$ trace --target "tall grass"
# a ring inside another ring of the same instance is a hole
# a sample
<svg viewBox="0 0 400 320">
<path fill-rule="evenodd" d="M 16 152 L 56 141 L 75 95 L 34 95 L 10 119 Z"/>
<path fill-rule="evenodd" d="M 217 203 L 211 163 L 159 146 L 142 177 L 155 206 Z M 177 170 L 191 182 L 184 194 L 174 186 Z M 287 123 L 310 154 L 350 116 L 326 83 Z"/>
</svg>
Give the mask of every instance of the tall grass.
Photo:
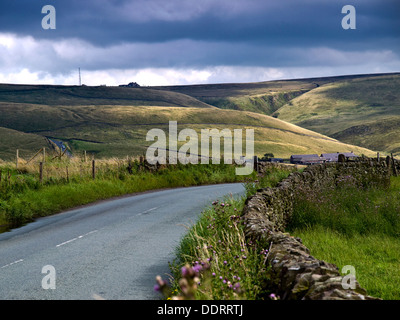
<svg viewBox="0 0 400 320">
<path fill-rule="evenodd" d="M 390 189 L 386 190 L 377 188 L 371 188 L 366 190 L 353 185 L 343 186 L 337 189 L 310 193 L 305 193 L 300 196 L 295 203 L 293 216 L 288 226 L 288 230 L 301 229 L 312 227 L 317 225 L 337 231 L 344 235 L 348 236 L 368 234 L 382 234 L 394 237 L 400 237 L 400 189 L 397 187 L 399 178 L 393 178 Z"/>
<path fill-rule="evenodd" d="M 159 281 L 162 285 L 157 285 L 157 289 L 163 288 L 163 292 L 168 298 L 179 299 L 206 299 L 220 300 L 243 299 L 253 300 L 268 298 L 271 292 L 265 290 L 263 284 L 267 275 L 264 261 L 269 249 L 245 239 L 243 222 L 241 214 L 247 196 L 254 194 L 257 189 L 265 187 L 273 187 L 295 169 L 288 166 L 287 170 L 271 168 L 264 177 L 258 177 L 257 179 L 249 180 L 245 184 L 247 195 L 241 198 L 227 198 L 221 201 L 214 201 L 200 216 L 199 220 L 189 228 L 187 233 L 181 240 L 176 250 L 176 259 L 171 265 L 172 275 L 172 284 L 169 292 L 165 290 L 165 283 Z"/>
<path fill-rule="evenodd" d="M 220 202 L 214 202 L 212 207 L 205 211 L 199 221 L 188 233 L 183 239 L 177 251 L 181 263 L 172 268 L 176 277 L 185 276 L 181 272 L 183 268 L 209 265 L 207 276 L 201 277 L 197 283 L 198 289 L 195 295 L 196 299 L 228 300 L 233 299 L 254 299 L 261 294 L 262 288 L 258 279 L 265 277 L 265 270 L 263 263 L 265 248 L 259 246 L 255 243 L 246 242 L 243 232 L 239 213 L 242 209 L 243 200 L 226 199 Z M 183 289 L 175 285 L 176 289 Z M 178 280 L 182 284 L 181 279 Z"/>
<path fill-rule="evenodd" d="M 311 250 L 311 254 L 319 259 L 336 264 L 340 269 L 347 264 L 355 267 L 357 279 L 361 286 L 365 288 L 370 295 L 384 299 L 400 299 L 400 292 L 397 287 L 400 282 L 400 177 L 393 177 L 389 188 L 385 190 L 376 188 L 360 189 L 353 185 L 344 186 L 340 189 L 304 195 L 298 199 L 294 207 L 294 212 L 287 229 L 291 234 L 302 239 L 304 244 Z"/>
</svg>

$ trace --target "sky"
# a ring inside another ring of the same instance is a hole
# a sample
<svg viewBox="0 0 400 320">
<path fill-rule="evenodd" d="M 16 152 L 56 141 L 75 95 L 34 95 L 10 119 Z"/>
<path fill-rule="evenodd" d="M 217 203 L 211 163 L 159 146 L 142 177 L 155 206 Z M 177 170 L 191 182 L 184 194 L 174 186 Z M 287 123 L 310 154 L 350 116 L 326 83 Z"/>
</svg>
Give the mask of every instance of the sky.
<svg viewBox="0 0 400 320">
<path fill-rule="evenodd" d="M 400 72 L 400 0 L 84 0 L 0 0 L 0 83 L 79 85 L 78 67 L 80 68 L 82 83 L 89 85 L 116 85 L 136 82 L 143 86 L 246 82 L 355 74 Z M 347 19 L 348 11 L 342 12 L 342 7 L 352 5 L 355 10 L 355 29 L 343 29 L 342 20 Z M 46 4 L 55 7 L 55 29 L 43 29 L 42 20 L 47 21 L 49 11 L 41 12 Z"/>
</svg>

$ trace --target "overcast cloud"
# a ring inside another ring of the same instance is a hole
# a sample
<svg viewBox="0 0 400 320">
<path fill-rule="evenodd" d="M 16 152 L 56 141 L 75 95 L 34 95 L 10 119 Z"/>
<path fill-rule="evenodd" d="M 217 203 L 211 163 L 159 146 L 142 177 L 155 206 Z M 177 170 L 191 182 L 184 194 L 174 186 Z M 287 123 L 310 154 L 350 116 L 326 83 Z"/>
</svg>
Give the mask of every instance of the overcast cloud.
<svg viewBox="0 0 400 320">
<path fill-rule="evenodd" d="M 78 84 L 77 69 L 81 67 L 83 82 L 89 85 L 115 85 L 135 81 L 143 85 L 154 85 L 260 81 L 291 78 L 361 73 L 400 72 L 400 0 L 167 0 L 34 0 L 2 0 L 0 4 L 0 82 L 23 83 Z M 356 8 L 357 30 L 345 30 L 341 27 L 342 7 L 349 4 Z M 41 26 L 43 6 L 49 4 L 56 8 L 56 30 L 44 30 Z"/>
</svg>

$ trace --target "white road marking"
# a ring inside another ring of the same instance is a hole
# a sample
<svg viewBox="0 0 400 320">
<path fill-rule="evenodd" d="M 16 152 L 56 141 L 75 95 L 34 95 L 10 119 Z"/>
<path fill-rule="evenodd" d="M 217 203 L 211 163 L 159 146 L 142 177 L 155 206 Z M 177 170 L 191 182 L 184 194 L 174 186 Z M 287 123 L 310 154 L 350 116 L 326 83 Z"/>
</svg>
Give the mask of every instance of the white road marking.
<svg viewBox="0 0 400 320">
<path fill-rule="evenodd" d="M 153 208 L 152 208 L 137 214 L 138 215 L 146 214 L 159 208 L 160 207 L 155 207 Z"/>
<path fill-rule="evenodd" d="M 0 268 L 5 268 L 10 266 L 24 261 L 25 260 L 22 259 L 18 260 L 3 266 Z"/>
<path fill-rule="evenodd" d="M 98 231 L 99 230 L 95 230 L 90 232 L 89 232 L 83 235 L 81 235 L 77 237 L 71 239 L 56 245 L 56 247 L 60 247 L 82 238 L 90 234 Z M 141 212 L 136 215 L 139 215 L 146 214 L 159 208 L 160 207 L 155 207 L 150 209 L 149 209 L 145 211 Z"/>
<path fill-rule="evenodd" d="M 90 234 L 97 232 L 99 230 L 94 230 L 92 231 L 87 233 L 79 236 L 75 238 L 68 240 L 57 245 L 55 246 L 58 247 L 65 245 L 74 241 L 82 238 Z"/>
<path fill-rule="evenodd" d="M 99 295 L 94 293 L 93 296 L 92 294 L 93 299 L 98 300 L 106 300 L 106 299 Z"/>
</svg>

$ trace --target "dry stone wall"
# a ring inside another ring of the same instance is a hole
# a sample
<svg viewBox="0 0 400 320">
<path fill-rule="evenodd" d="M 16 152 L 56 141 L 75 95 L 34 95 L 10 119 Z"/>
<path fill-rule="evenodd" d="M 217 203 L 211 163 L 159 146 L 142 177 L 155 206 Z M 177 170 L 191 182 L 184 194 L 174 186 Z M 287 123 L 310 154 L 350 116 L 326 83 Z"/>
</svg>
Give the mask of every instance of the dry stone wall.
<svg viewBox="0 0 400 320">
<path fill-rule="evenodd" d="M 293 205 L 296 195 L 300 192 L 312 192 L 318 189 L 323 189 L 340 187 L 340 184 L 350 180 L 362 187 L 374 185 L 386 187 L 390 184 L 390 176 L 400 169 L 400 164 L 390 159 L 368 159 L 364 158 L 359 161 L 327 164 L 312 165 L 300 172 L 292 173 L 274 188 L 260 189 L 255 195 L 248 198 L 244 207 L 243 216 L 246 225 L 245 230 L 246 237 L 251 240 L 264 242 L 264 246 L 269 246 L 269 251 L 265 262 L 269 269 L 270 280 L 266 285 L 283 299 L 306 299 L 314 300 L 337 299 L 353 299 L 362 300 L 375 298 L 368 296 L 366 291 L 355 281 L 356 289 L 345 289 L 342 284 L 343 278 L 336 265 L 314 258 L 302 243 L 301 239 L 290 236 L 285 230 L 286 225 L 290 218 L 293 211 Z M 259 170 L 263 172 L 263 164 L 259 164 Z"/>
</svg>

